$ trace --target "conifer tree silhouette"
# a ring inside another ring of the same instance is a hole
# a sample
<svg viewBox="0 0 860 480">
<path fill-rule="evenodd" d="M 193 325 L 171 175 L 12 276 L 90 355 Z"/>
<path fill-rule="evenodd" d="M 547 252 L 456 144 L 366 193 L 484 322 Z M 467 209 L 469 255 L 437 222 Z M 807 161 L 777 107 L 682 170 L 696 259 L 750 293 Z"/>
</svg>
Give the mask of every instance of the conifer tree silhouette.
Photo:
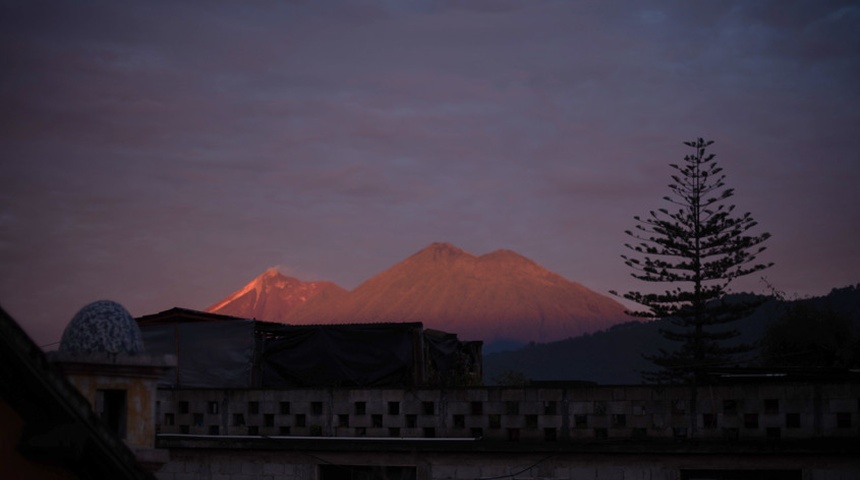
<svg viewBox="0 0 860 480">
<path fill-rule="evenodd" d="M 699 139 L 684 144 L 694 149 L 695 153 L 685 156 L 683 165 L 669 164 L 676 171 L 669 186 L 672 195 L 663 198 L 673 207 L 657 209 L 642 217 L 636 216 L 635 229 L 625 232 L 638 242 L 624 245 L 634 253 L 622 256 L 626 264 L 633 269 L 632 276 L 642 281 L 671 284 L 673 288 L 660 293 L 629 292 L 621 296 L 646 307 L 647 311 L 630 313 L 635 316 L 656 319 L 669 319 L 673 327 L 660 330 L 664 338 L 681 344 L 674 351 L 660 349 L 657 354 L 644 356 L 658 367 L 656 371 L 642 373 L 646 382 L 687 384 L 693 387 L 691 419 L 695 423 L 695 390 L 704 380 L 707 369 L 726 364 L 736 354 L 750 350 L 750 346 L 727 342 L 739 335 L 738 330 L 727 325 L 748 315 L 760 302 L 724 301 L 730 282 L 734 279 L 768 268 L 773 263 L 754 263 L 758 254 L 766 250 L 762 243 L 771 237 L 769 233 L 754 235 L 747 234 L 758 224 L 749 213 L 734 215 L 735 206 L 725 204 L 735 191 L 725 187 L 724 176 L 713 155 L 705 150 L 715 142 Z"/>
</svg>

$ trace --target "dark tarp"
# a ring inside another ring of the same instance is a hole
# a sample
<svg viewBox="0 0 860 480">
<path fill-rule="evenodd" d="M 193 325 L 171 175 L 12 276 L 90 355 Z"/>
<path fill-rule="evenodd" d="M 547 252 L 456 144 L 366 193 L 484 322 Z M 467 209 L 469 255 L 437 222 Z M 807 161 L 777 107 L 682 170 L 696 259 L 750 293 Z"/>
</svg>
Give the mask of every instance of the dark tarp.
<svg viewBox="0 0 860 480">
<path fill-rule="evenodd" d="M 425 369 L 425 382 L 430 385 L 443 386 L 460 386 L 480 384 L 480 342 L 462 342 L 458 340 L 457 335 L 427 328 L 423 333 L 425 357 L 424 363 Z"/>
<path fill-rule="evenodd" d="M 472 348 L 476 342 L 459 343 L 456 335 L 433 330 L 424 330 L 421 323 L 340 324 L 336 325 L 289 325 L 240 319 L 199 321 L 196 317 L 187 319 L 180 315 L 161 323 L 141 324 L 146 350 L 152 354 L 169 354 L 177 356 L 177 368 L 166 375 L 159 383 L 170 386 L 212 388 L 277 388 L 330 386 L 363 387 L 404 387 L 438 385 L 463 385 L 480 383 L 480 347 Z"/>
<path fill-rule="evenodd" d="M 415 363 L 418 328 L 410 324 L 370 324 L 298 326 L 268 324 L 266 328 L 260 360 L 263 387 L 352 386 L 399 386 L 414 385 L 413 370 Z"/>
<path fill-rule="evenodd" d="M 191 322 L 145 326 L 141 328 L 146 349 L 149 354 L 169 354 L 177 356 L 177 367 L 162 379 L 163 384 L 186 387 L 202 387 L 247 388 L 252 386 L 251 374 L 254 348 L 254 322 L 249 320 L 231 321 Z"/>
<path fill-rule="evenodd" d="M 447 373 L 456 366 L 457 360 L 457 356 L 461 347 L 461 343 L 458 339 L 456 334 L 452 334 L 427 328 L 424 332 L 424 337 L 428 355 L 435 370 L 441 374 Z"/>
</svg>

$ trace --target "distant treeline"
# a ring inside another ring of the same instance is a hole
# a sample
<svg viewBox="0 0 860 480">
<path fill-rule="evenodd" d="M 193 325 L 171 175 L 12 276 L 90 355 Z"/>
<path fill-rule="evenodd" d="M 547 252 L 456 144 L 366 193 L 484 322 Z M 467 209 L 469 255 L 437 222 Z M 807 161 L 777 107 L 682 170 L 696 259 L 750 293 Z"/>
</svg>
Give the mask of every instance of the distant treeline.
<svg viewBox="0 0 860 480">
<path fill-rule="evenodd" d="M 786 299 L 779 295 L 771 296 L 749 317 L 736 323 L 741 334 L 737 342 L 754 344 L 757 348 L 730 364 L 715 367 L 805 366 L 836 367 L 860 367 L 860 284 L 832 290 L 827 296 L 799 299 Z M 658 333 L 668 319 L 647 322 L 630 321 L 601 332 L 546 344 L 530 344 L 519 349 L 485 354 L 484 359 L 484 383 L 495 384 L 526 380 L 577 380 L 608 384 L 641 383 L 641 372 L 653 369 L 653 365 L 642 357 L 642 353 L 653 353 L 660 347 L 669 349 L 674 347 Z M 737 294 L 733 298 L 742 299 L 751 294 Z"/>
</svg>

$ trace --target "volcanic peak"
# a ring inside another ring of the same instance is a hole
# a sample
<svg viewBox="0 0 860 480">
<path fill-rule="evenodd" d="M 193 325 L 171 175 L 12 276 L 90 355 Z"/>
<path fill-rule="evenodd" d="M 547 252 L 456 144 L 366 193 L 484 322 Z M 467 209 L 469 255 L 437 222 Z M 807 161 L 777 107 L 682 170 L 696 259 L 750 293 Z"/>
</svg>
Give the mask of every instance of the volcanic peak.
<svg viewBox="0 0 860 480">
<path fill-rule="evenodd" d="M 239 290 L 220 301 L 207 308 L 207 312 L 224 314 L 252 318 L 262 318 L 273 321 L 284 321 L 294 309 L 313 299 L 320 297 L 330 299 L 347 292 L 343 289 L 330 281 L 304 282 L 292 277 L 285 276 L 276 268 L 269 268 Z"/>
<path fill-rule="evenodd" d="M 411 256 L 408 260 L 412 260 L 444 262 L 448 262 L 464 258 L 475 258 L 475 256 L 447 242 L 435 242 Z"/>
</svg>

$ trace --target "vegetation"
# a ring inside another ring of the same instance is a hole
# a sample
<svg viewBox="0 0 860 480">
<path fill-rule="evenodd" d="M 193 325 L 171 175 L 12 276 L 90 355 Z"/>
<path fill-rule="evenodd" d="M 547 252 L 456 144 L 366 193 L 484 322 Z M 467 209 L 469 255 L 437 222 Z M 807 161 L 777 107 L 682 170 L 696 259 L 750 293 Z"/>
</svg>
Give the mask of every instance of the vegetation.
<svg viewBox="0 0 860 480">
<path fill-rule="evenodd" d="M 838 311 L 835 300 L 824 304 L 813 299 L 785 301 L 783 293 L 772 289 L 775 298 L 780 300 L 780 316 L 768 325 L 761 341 L 761 365 L 768 367 L 839 368 L 854 368 L 860 366 L 860 338 L 855 331 L 851 316 L 842 311 Z M 831 297 L 837 298 L 846 292 L 857 291 L 857 287 L 831 291 Z"/>
<path fill-rule="evenodd" d="M 735 354 L 751 350 L 752 346 L 729 342 L 739 336 L 739 331 L 726 325 L 749 315 L 761 301 L 725 301 L 731 280 L 768 268 L 770 264 L 753 263 L 771 234 L 747 235 L 757 224 L 749 212 L 739 216 L 732 215 L 735 207 L 724 202 L 734 195 L 734 190 L 725 187 L 725 176 L 715 160 L 715 154 L 705 152 L 713 142 L 700 139 L 684 143 L 696 153 L 685 156 L 683 165 L 669 164 L 676 172 L 669 187 L 673 195 L 664 198 L 674 209 L 661 208 L 645 217 L 633 217 L 637 222 L 635 230 L 625 232 L 639 242 L 625 245 L 635 254 L 622 256 L 626 264 L 635 271 L 631 274 L 639 280 L 670 284 L 675 287 L 662 293 L 628 292 L 623 297 L 646 307 L 647 311 L 633 313 L 640 317 L 671 320 L 672 327 L 659 330 L 664 338 L 681 344 L 675 350 L 660 349 L 657 354 L 645 356 L 659 368 L 642 374 L 645 381 L 661 383 L 682 383 L 690 385 L 690 419 L 696 418 L 698 386 L 704 382 L 707 369 L 727 364 Z M 697 433 L 697 423 L 691 420 L 691 430 L 694 437 Z"/>
<path fill-rule="evenodd" d="M 491 379 L 491 384 L 503 386 L 525 386 L 530 382 L 527 376 L 521 372 L 508 369 Z"/>
<path fill-rule="evenodd" d="M 705 151 L 714 142 L 701 139 L 684 144 L 694 149 L 694 154 L 685 156 L 683 165 L 669 165 L 678 172 L 669 187 L 673 195 L 664 197 L 676 210 L 660 209 L 652 212 L 646 217 L 634 217 L 637 222 L 636 230 L 625 232 L 640 243 L 626 245 L 635 254 L 622 256 L 635 278 L 648 282 L 670 283 L 676 288 L 660 293 L 627 292 L 623 297 L 649 308 L 644 312 L 634 312 L 636 316 L 651 318 L 671 318 L 674 328 L 661 329 L 661 334 L 669 340 L 680 343 L 680 347 L 672 351 L 661 349 L 658 354 L 647 356 L 660 369 L 643 374 L 646 381 L 678 383 L 699 383 L 703 378 L 705 369 L 726 363 L 734 354 L 749 350 L 749 346 L 726 343 L 739 335 L 737 330 L 724 326 L 751 313 L 757 302 L 724 302 L 729 284 L 733 279 L 762 270 L 771 264 L 752 264 L 765 247 L 760 245 L 771 236 L 767 233 L 752 235 L 746 234 L 758 224 L 749 213 L 734 217 L 734 205 L 728 206 L 724 202 L 733 196 L 733 189 L 725 188 L 723 171 L 715 161 L 715 155 Z"/>
<path fill-rule="evenodd" d="M 633 321 L 596 333 L 509 351 L 485 354 L 483 364 L 484 377 L 490 385 L 506 371 L 516 371 L 532 381 L 589 381 L 601 384 L 632 384 L 641 380 L 641 371 L 653 370 L 653 365 L 638 352 L 653 351 L 659 347 L 672 348 L 675 343 L 662 337 L 658 330 L 671 327 L 670 319 L 651 321 Z M 803 352 L 809 353 L 809 345 L 789 339 L 814 338 L 819 334 L 812 329 L 828 330 L 829 321 L 820 319 L 811 323 L 798 322 L 789 329 L 773 332 L 773 328 L 784 320 L 786 315 L 799 303 L 805 308 L 850 321 L 852 334 L 851 349 L 854 353 L 848 356 L 854 359 L 849 368 L 860 368 L 860 285 L 833 289 L 828 295 L 797 300 L 781 300 L 775 297 L 761 296 L 766 302 L 757 308 L 753 314 L 735 324 L 741 335 L 732 341 L 762 346 L 762 352 L 769 349 L 762 339 L 776 333 L 772 340 L 785 341 L 782 357 L 767 355 L 751 366 L 774 367 L 793 366 L 780 359 L 803 358 Z M 746 300 L 747 295 L 737 295 L 739 299 Z M 805 365 L 797 361 L 796 366 Z M 791 344 L 797 350 L 791 351 Z"/>
</svg>

